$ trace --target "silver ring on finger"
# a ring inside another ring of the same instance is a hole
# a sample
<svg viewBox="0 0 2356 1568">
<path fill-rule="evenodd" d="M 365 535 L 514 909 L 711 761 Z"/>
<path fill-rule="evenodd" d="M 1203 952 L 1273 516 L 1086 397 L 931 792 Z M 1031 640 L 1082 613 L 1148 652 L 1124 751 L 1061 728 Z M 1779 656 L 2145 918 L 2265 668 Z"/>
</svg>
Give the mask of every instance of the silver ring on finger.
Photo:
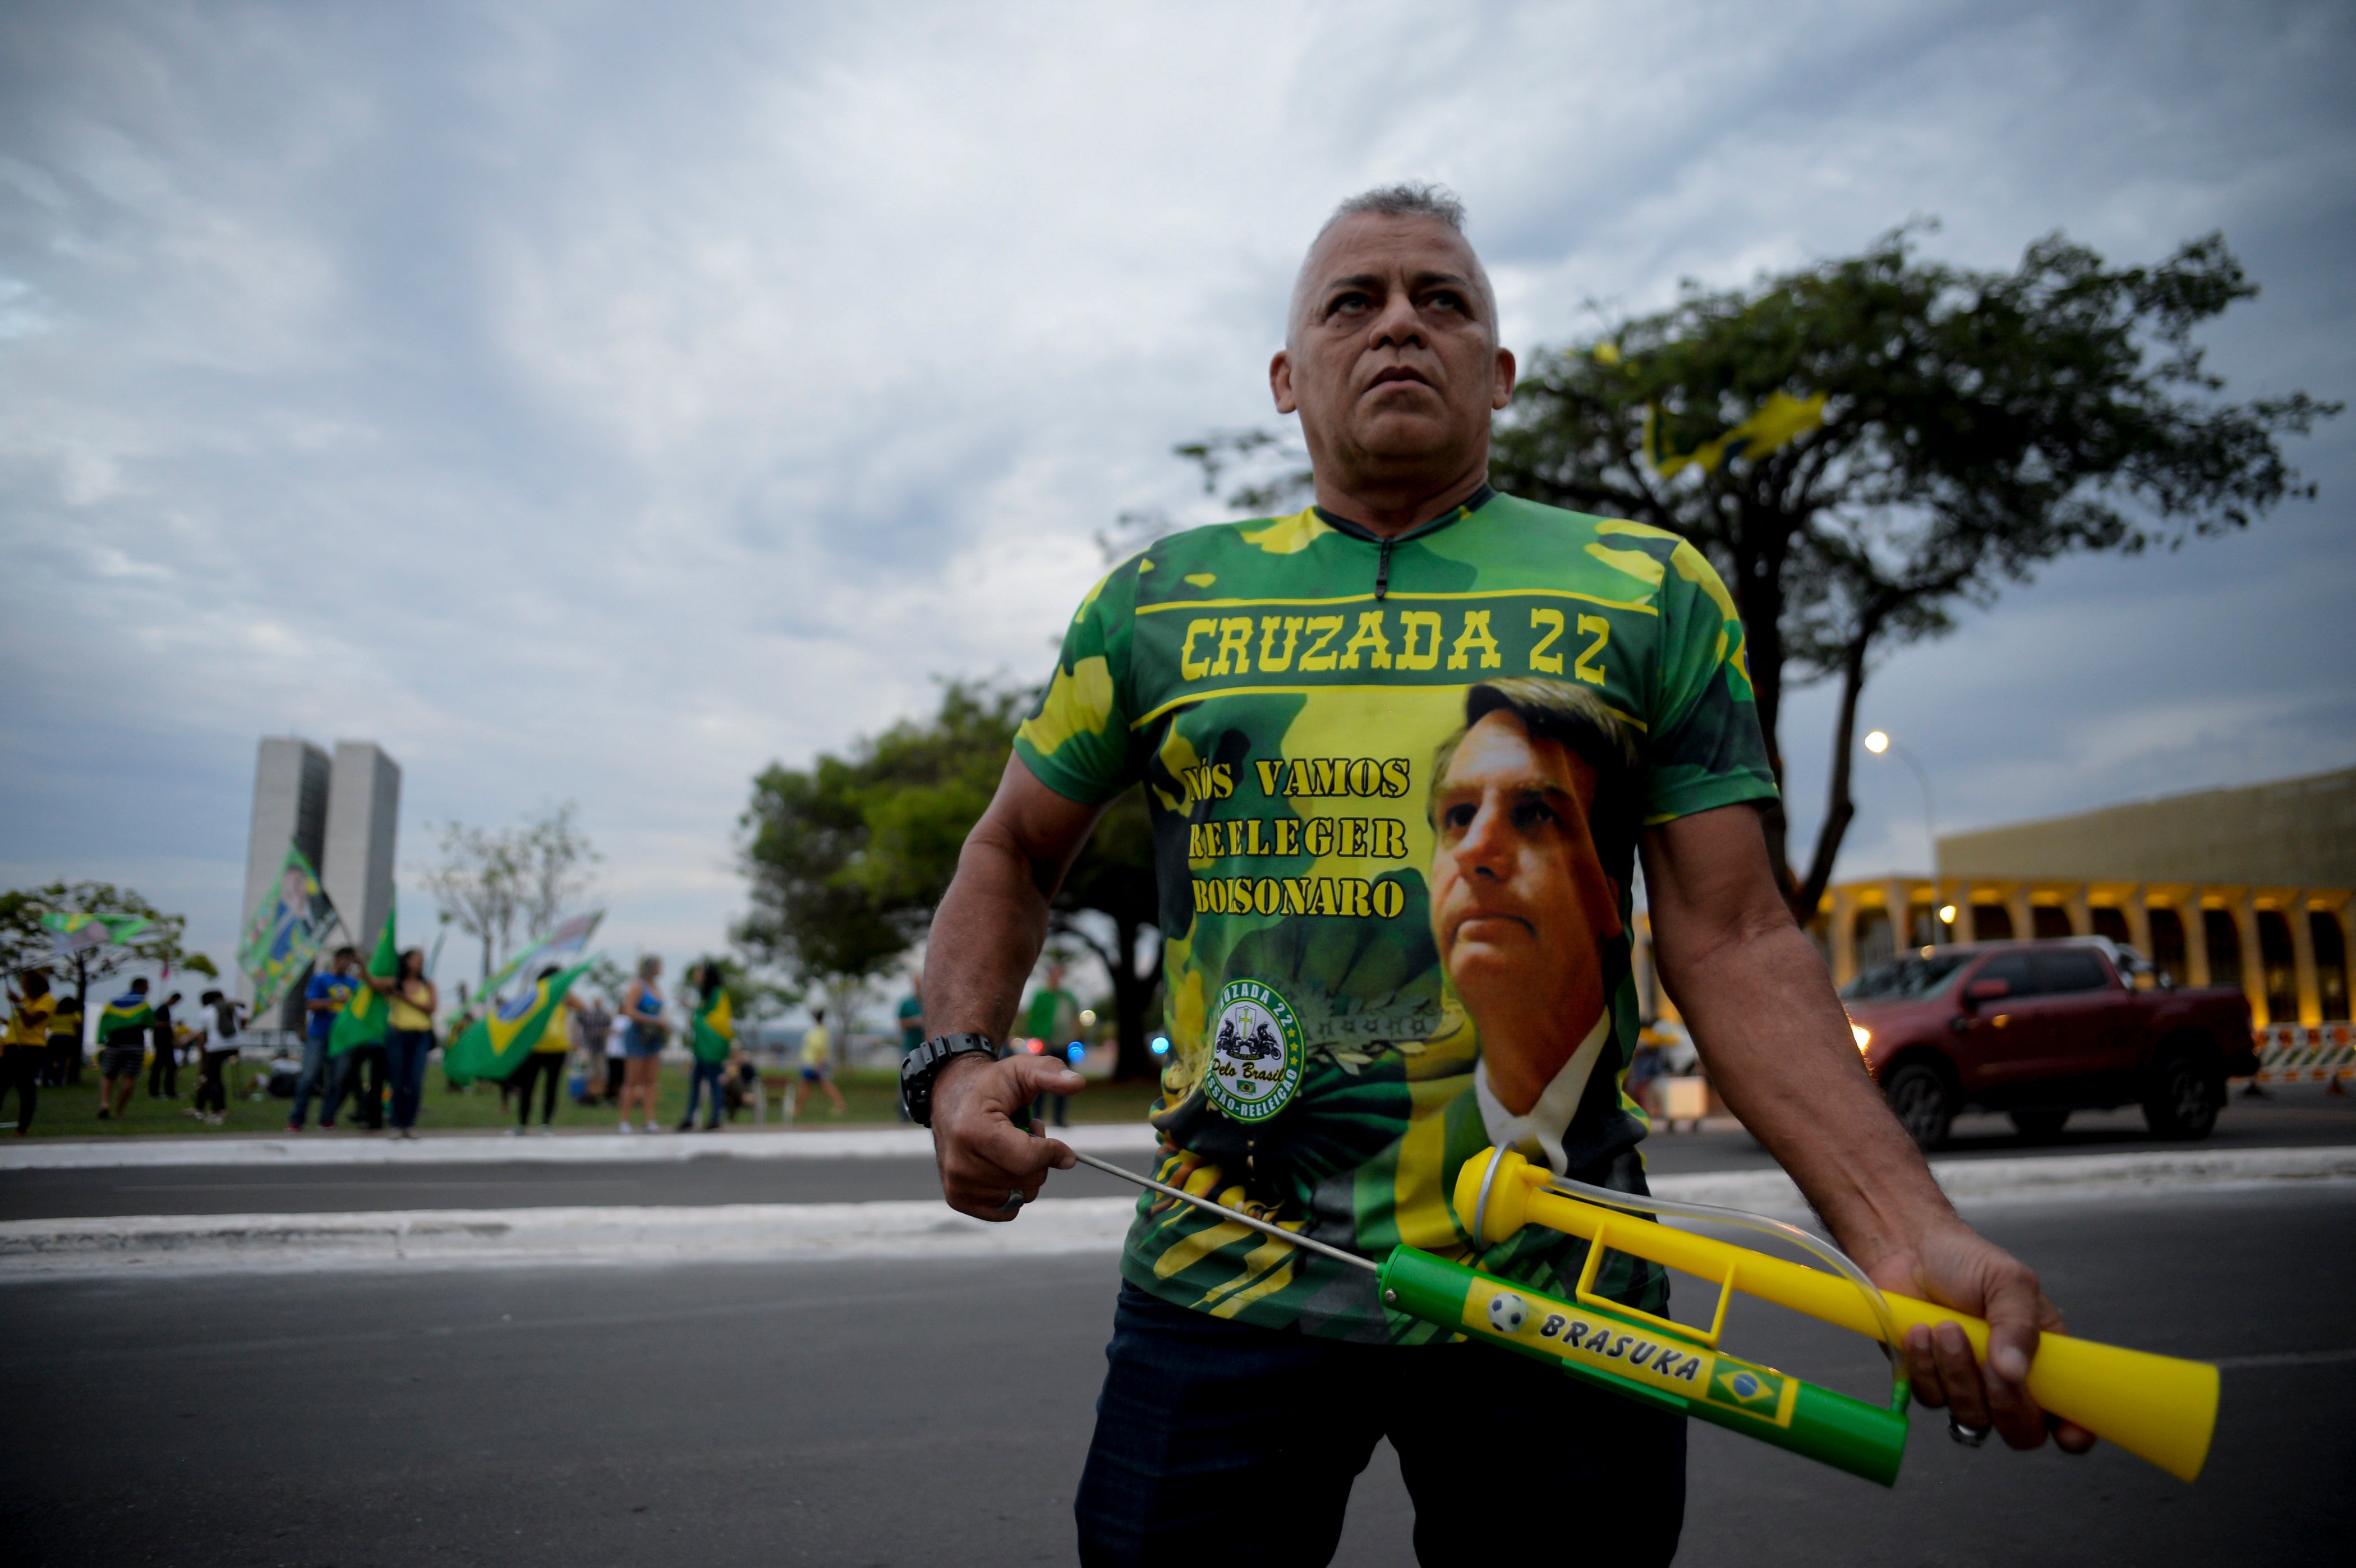
<svg viewBox="0 0 2356 1568">
<path fill-rule="evenodd" d="M 999 1207 L 998 1212 L 1012 1214 L 1018 1211 L 1027 1201 L 1020 1188 L 1011 1188 L 1004 1200 Z"/>
<path fill-rule="evenodd" d="M 1975 1450 L 1984 1445 L 1992 1433 L 1992 1423 L 1976 1427 L 1966 1425 L 1950 1412 L 1948 1423 L 1948 1434 L 1956 1444 Z"/>
</svg>

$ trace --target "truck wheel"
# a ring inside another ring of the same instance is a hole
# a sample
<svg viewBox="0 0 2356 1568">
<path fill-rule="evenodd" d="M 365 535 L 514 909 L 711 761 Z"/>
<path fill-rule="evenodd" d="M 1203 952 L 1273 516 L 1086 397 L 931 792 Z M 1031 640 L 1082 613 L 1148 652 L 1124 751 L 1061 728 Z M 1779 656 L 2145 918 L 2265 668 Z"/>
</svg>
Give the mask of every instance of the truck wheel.
<svg viewBox="0 0 2356 1568">
<path fill-rule="evenodd" d="M 1886 1100 L 1902 1127 L 1922 1150 L 1932 1150 L 1945 1142 L 1955 1112 L 1954 1097 L 1943 1074 L 1927 1063 L 1914 1062 L 1901 1068 L 1890 1079 L 1885 1090 Z"/>
<path fill-rule="evenodd" d="M 2037 1140 L 2047 1140 L 2056 1137 L 2063 1129 L 2071 1114 L 2069 1110 L 2039 1109 L 2017 1111 L 2009 1113 L 2009 1120 L 2023 1137 Z"/>
<path fill-rule="evenodd" d="M 2153 1069 L 2142 1104 L 2147 1127 L 2156 1136 L 2186 1140 L 2202 1140 L 2212 1132 L 2222 1100 L 2222 1086 L 2211 1062 L 2200 1052 L 2180 1048 L 2164 1052 Z"/>
</svg>

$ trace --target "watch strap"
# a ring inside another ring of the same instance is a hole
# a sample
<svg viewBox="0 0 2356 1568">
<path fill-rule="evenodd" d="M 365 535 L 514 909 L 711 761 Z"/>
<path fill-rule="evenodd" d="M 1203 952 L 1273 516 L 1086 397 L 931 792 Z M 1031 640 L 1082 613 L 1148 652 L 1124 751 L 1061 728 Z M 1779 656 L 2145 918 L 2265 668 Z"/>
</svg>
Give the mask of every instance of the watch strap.
<svg viewBox="0 0 2356 1568">
<path fill-rule="evenodd" d="M 971 1032 L 940 1036 L 924 1043 L 904 1058 L 899 1070 L 903 1103 L 916 1125 L 931 1126 L 931 1089 L 937 1071 L 950 1060 L 964 1055 L 985 1055 L 994 1059 L 998 1053 L 998 1044 L 986 1036 Z"/>
</svg>

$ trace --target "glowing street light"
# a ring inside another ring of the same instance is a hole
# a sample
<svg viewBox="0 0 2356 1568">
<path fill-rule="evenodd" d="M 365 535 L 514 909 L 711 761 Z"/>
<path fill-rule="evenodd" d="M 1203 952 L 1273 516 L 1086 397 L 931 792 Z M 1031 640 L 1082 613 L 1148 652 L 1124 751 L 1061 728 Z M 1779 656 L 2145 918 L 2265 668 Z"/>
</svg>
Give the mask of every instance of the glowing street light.
<svg viewBox="0 0 2356 1568">
<path fill-rule="evenodd" d="M 1891 738 L 1884 727 L 1866 732 L 1866 749 L 1877 757 L 1887 754 L 1913 769 L 1916 783 L 1922 786 L 1922 832 L 1930 835 L 1930 856 L 1932 875 L 1939 875 L 1939 826 L 1930 803 L 1930 774 L 1922 770 L 1922 765 L 1913 759 L 1913 754 Z"/>
<path fill-rule="evenodd" d="M 1937 912 L 1938 918 L 1943 924 L 1952 927 L 1958 918 L 1958 908 L 1954 903 L 1948 903 L 1941 907 Z"/>
</svg>

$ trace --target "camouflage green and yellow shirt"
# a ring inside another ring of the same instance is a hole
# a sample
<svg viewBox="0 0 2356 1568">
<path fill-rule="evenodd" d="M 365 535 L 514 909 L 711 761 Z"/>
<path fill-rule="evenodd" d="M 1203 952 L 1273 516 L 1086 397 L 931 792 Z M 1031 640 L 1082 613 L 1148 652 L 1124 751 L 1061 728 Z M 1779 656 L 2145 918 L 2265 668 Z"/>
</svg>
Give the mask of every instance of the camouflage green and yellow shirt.
<svg viewBox="0 0 2356 1568">
<path fill-rule="evenodd" d="M 1488 491 L 1408 538 L 1385 543 L 1312 508 L 1286 518 L 1204 527 L 1163 540 L 1111 572 L 1080 604 L 1042 704 L 1018 732 L 1016 753 L 1049 789 L 1091 804 L 1143 782 L 1154 824 L 1172 1050 L 1153 1120 L 1167 1143 L 1160 1177 L 1376 1259 L 1401 1240 L 1457 1259 L 1471 1255 L 1447 1200 L 1462 1163 L 1495 1141 L 1512 1144 L 1576 1175 L 1606 1171 L 1645 1134 L 1642 1112 L 1621 1088 L 1639 1026 L 1628 939 L 1633 851 L 1640 825 L 1774 795 L 1731 597 L 1700 553 L 1666 532 L 1535 505 Z M 1427 811 L 1436 750 L 1464 725 L 1469 697 L 1483 682 L 1515 677 L 1569 683 L 1593 695 L 1623 729 L 1636 759 L 1620 822 L 1590 824 L 1620 917 L 1591 954 L 1607 1001 L 1577 1059 L 1523 1119 L 1506 1113 L 1487 1090 L 1477 1029 L 1446 980 L 1431 929 L 1429 883 L 1436 838 Z M 1419 1340 L 1431 1332 L 1379 1306 L 1371 1277 L 1148 1193 L 1125 1244 L 1124 1277 L 1162 1299 L 1244 1322 L 1359 1339 Z M 1566 1294 L 1581 1243 L 1534 1230 L 1480 1253 L 1484 1269 Z"/>
</svg>

